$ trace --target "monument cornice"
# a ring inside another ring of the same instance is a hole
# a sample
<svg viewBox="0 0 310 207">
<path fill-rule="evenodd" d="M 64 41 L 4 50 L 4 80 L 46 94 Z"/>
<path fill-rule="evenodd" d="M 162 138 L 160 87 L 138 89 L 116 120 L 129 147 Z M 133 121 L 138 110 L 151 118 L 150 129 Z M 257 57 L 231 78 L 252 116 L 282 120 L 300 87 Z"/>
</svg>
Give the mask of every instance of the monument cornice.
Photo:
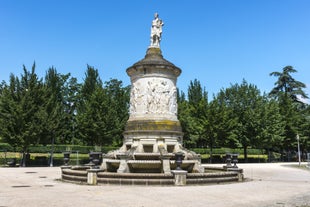
<svg viewBox="0 0 310 207">
<path fill-rule="evenodd" d="M 149 70 L 151 70 L 158 69 L 160 73 L 165 73 L 169 72 L 173 74 L 173 75 L 177 77 L 182 73 L 181 69 L 176 66 L 172 63 L 163 58 L 161 51 L 159 48 L 154 48 L 150 47 L 147 51 L 144 59 L 141 60 L 132 65 L 131 67 L 127 68 L 126 73 L 130 76 L 134 74 L 145 74 L 149 72 Z"/>
</svg>

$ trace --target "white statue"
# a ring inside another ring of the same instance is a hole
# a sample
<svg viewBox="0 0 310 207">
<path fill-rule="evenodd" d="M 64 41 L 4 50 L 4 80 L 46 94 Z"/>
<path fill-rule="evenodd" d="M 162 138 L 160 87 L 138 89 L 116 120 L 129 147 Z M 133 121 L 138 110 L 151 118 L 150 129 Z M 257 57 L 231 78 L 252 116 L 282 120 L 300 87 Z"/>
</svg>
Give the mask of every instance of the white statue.
<svg viewBox="0 0 310 207">
<path fill-rule="evenodd" d="M 163 22 L 159 17 L 158 13 L 155 13 L 154 18 L 153 22 L 152 20 L 151 35 L 151 43 L 150 47 L 154 47 L 159 48 L 160 46 L 161 37 L 162 31 L 162 27 L 164 24 Z"/>
</svg>

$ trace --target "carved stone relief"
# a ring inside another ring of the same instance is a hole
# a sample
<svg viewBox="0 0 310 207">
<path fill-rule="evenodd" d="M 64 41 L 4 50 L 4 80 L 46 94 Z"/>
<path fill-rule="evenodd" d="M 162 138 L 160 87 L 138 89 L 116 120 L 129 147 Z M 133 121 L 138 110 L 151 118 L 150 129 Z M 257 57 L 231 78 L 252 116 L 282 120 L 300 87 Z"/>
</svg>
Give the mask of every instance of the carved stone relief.
<svg viewBox="0 0 310 207">
<path fill-rule="evenodd" d="M 174 84 L 171 80 L 167 79 L 156 78 L 151 78 L 149 79 L 143 79 L 145 80 L 140 79 L 133 83 L 132 84 L 131 92 L 130 111 L 131 115 L 140 114 L 164 114 L 177 115 L 177 92 L 176 88 Z"/>
</svg>

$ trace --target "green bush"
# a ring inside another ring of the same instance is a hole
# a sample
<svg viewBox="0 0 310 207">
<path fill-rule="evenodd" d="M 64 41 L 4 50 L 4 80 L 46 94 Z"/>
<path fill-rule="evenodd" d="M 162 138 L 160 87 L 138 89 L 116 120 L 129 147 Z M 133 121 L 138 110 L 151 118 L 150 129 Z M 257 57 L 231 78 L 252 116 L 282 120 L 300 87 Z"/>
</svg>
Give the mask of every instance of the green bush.
<svg viewBox="0 0 310 207">
<path fill-rule="evenodd" d="M 266 155 L 262 155 L 262 154 L 260 155 L 248 155 L 248 162 L 246 163 L 266 163 L 268 160 L 268 156 Z M 225 154 L 213 154 L 212 159 L 212 163 L 225 163 Z M 201 162 L 204 163 L 210 163 L 210 155 L 208 154 L 202 154 L 201 157 Z M 238 162 L 241 163 L 245 163 L 245 160 L 243 155 L 239 155 L 238 158 Z"/>
<path fill-rule="evenodd" d="M 13 148 L 10 144 L 6 143 L 0 143 L 0 151 L 14 151 Z"/>
<path fill-rule="evenodd" d="M 26 166 L 29 167 L 40 167 L 49 166 L 50 164 L 50 154 L 46 153 L 31 153 L 28 155 L 30 155 L 28 159 L 26 161 Z M 71 153 L 70 158 L 69 165 L 77 165 L 77 164 L 81 165 L 89 163 L 89 154 L 81 154 Z M 17 153 L 7 153 L 5 157 L 4 152 L 3 152 L 1 153 L 0 154 L 0 166 L 6 166 L 8 162 L 15 158 L 17 164 L 20 164 L 21 160 L 21 155 Z M 63 154 L 61 153 L 55 153 L 57 154 L 53 154 L 53 166 L 60 166 L 64 164 Z"/>
<path fill-rule="evenodd" d="M 223 154 L 230 153 L 239 154 L 239 155 L 244 153 L 243 150 L 244 149 L 237 148 L 239 149 L 223 148 L 213 148 L 212 153 L 213 154 Z M 190 150 L 195 152 L 199 154 L 210 154 L 210 148 L 192 148 Z M 265 150 L 258 149 L 254 149 L 250 148 L 248 150 L 247 148 L 247 153 L 253 155 L 258 155 L 265 154 Z"/>
<path fill-rule="evenodd" d="M 54 153 L 61 153 L 65 151 L 77 152 L 75 151 L 77 151 L 82 154 L 86 154 L 92 151 L 95 151 L 95 147 L 93 146 L 89 146 L 71 145 L 54 145 Z M 29 147 L 29 152 L 32 153 L 50 153 L 52 150 L 52 145 L 45 145 L 47 146 L 40 145 L 36 145 L 38 146 L 33 146 Z M 101 152 L 106 153 L 109 151 L 114 150 L 119 148 L 117 147 L 103 146 L 105 147 L 101 147 Z"/>
</svg>

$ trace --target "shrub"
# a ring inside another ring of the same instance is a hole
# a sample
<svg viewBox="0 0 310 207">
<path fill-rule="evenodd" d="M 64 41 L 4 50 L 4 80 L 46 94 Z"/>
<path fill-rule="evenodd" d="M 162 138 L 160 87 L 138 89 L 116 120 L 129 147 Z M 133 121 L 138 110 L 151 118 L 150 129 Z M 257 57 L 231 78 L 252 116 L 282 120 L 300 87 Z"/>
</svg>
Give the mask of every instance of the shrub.
<svg viewBox="0 0 310 207">
<path fill-rule="evenodd" d="M 12 146 L 10 144 L 6 143 L 0 143 L 0 151 L 6 151 L 11 152 L 9 151 L 14 151 Z"/>
<path fill-rule="evenodd" d="M 226 148 L 213 148 L 212 153 L 213 154 L 223 154 L 230 153 L 239 154 L 239 155 L 243 154 L 243 149 L 237 148 L 238 149 Z M 210 148 L 192 148 L 190 150 L 195 152 L 199 154 L 210 154 Z M 265 150 L 249 148 L 247 151 L 248 154 L 254 155 L 258 155 L 265 154 Z"/>
<path fill-rule="evenodd" d="M 54 145 L 54 153 L 61 153 L 65 151 L 77 152 L 75 151 L 77 151 L 82 154 L 86 154 L 92 151 L 95 151 L 95 147 L 93 146 L 89 146 L 71 145 Z M 33 146 L 29 147 L 29 152 L 32 153 L 50 153 L 52 150 L 52 145 L 45 145 L 47 146 L 39 145 L 35 145 L 37 146 Z M 109 151 L 114 150 L 119 148 L 117 147 L 103 146 L 105 147 L 101 147 L 101 152 L 106 153 Z M 96 150 L 98 150 L 98 147 L 96 147 Z M 100 146 L 99 149 L 100 151 Z"/>
</svg>

